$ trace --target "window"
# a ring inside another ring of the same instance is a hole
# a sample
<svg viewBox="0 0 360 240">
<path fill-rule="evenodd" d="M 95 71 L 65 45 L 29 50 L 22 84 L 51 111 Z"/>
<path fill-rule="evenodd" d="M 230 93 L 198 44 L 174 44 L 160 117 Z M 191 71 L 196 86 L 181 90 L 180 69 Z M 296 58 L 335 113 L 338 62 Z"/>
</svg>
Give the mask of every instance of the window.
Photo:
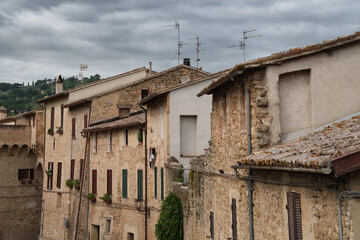
<svg viewBox="0 0 360 240">
<path fill-rule="evenodd" d="M 302 228 L 301 211 L 301 207 L 300 194 L 299 194 L 295 192 L 288 192 L 287 195 L 287 205 L 286 207 L 288 211 L 288 220 L 289 236 L 289 240 L 302 240 Z"/>
<path fill-rule="evenodd" d="M 196 140 L 196 134 L 197 116 L 180 116 L 180 156 L 184 157 L 188 157 L 195 156 L 196 154 L 197 141 Z"/>
<path fill-rule="evenodd" d="M 50 125 L 50 129 L 53 130 L 54 130 L 54 123 L 55 113 L 55 109 L 53 106 L 51 109 L 51 114 Z"/>
<path fill-rule="evenodd" d="M 61 189 L 59 188 L 61 188 L 61 183 L 62 167 L 62 163 L 60 162 L 58 163 L 57 180 L 57 188 Z"/>
<path fill-rule="evenodd" d="M 125 129 L 124 132 L 124 146 L 128 146 L 129 142 L 128 143 L 129 139 L 129 133 L 128 129 Z"/>
<path fill-rule="evenodd" d="M 107 133 L 107 152 L 112 152 L 112 132 L 110 129 Z"/>
<path fill-rule="evenodd" d="M 141 92 L 141 99 L 142 99 L 148 96 L 149 92 L 149 90 L 147 89 L 142 89 Z"/>
<path fill-rule="evenodd" d="M 88 122 L 88 116 L 86 113 L 84 116 L 84 128 L 87 128 Z"/>
<path fill-rule="evenodd" d="M 237 222 L 236 205 L 236 199 L 232 199 L 231 209 L 232 211 L 232 240 L 237 240 Z"/>
<path fill-rule="evenodd" d="M 60 110 L 60 116 L 61 114 L 60 122 L 60 126 L 63 130 L 63 126 L 64 114 L 64 110 L 63 105 L 61 105 Z"/>
<path fill-rule="evenodd" d="M 106 234 L 110 234 L 111 230 L 111 219 L 107 218 L 106 219 L 106 227 L 105 232 Z"/>
<path fill-rule="evenodd" d="M 107 194 L 112 194 L 112 170 L 107 170 Z"/>
<path fill-rule="evenodd" d="M 75 159 L 71 159 L 70 174 L 70 179 L 73 180 L 74 180 L 74 176 L 75 166 Z"/>
<path fill-rule="evenodd" d="M 213 239 L 214 239 L 214 214 L 211 210 L 210 212 L 210 238 Z"/>
<path fill-rule="evenodd" d="M 18 180 L 33 180 L 34 178 L 34 169 L 18 169 Z"/>
<path fill-rule="evenodd" d="M 157 168 L 155 165 L 154 170 L 154 197 L 157 198 Z"/>
<path fill-rule="evenodd" d="M 160 116 L 161 120 L 160 118 L 161 122 L 160 122 L 161 124 L 161 139 L 165 138 L 164 137 L 164 111 L 163 106 L 161 106 L 160 111 Z"/>
<path fill-rule="evenodd" d="M 122 172 L 122 197 L 124 198 L 128 198 L 128 187 L 127 183 L 128 177 L 128 171 L 127 169 L 123 169 Z"/>
<path fill-rule="evenodd" d="M 93 153 L 97 153 L 97 132 L 96 132 L 94 133 L 93 134 Z"/>
<path fill-rule="evenodd" d="M 76 137 L 76 118 L 72 118 L 72 138 L 75 139 Z"/>
<path fill-rule="evenodd" d="M 161 168 L 161 200 L 164 200 L 164 170 L 165 169 Z"/>
<path fill-rule="evenodd" d="M 134 234 L 130 232 L 128 232 L 127 235 L 127 240 L 134 240 Z"/>
<path fill-rule="evenodd" d="M 142 200 L 143 198 L 143 170 L 138 170 L 137 173 L 137 199 Z"/>
<path fill-rule="evenodd" d="M 82 181 L 84 169 L 84 159 L 80 159 L 80 168 L 79 177 L 80 181 Z"/>
<path fill-rule="evenodd" d="M 48 169 L 46 173 L 47 173 L 47 188 L 48 190 L 52 190 L 53 180 L 53 162 L 48 162 Z"/>
<path fill-rule="evenodd" d="M 92 173 L 92 193 L 97 193 L 97 170 L 93 170 Z"/>
<path fill-rule="evenodd" d="M 143 131 L 140 127 L 138 130 L 138 136 L 137 134 L 138 140 L 138 144 L 141 145 L 142 145 L 144 140 L 143 137 Z"/>
<path fill-rule="evenodd" d="M 33 127 L 35 127 L 35 123 L 36 117 L 34 113 L 33 118 Z"/>
<path fill-rule="evenodd" d="M 154 113 L 154 139 L 157 139 L 157 111 L 155 108 Z"/>
</svg>

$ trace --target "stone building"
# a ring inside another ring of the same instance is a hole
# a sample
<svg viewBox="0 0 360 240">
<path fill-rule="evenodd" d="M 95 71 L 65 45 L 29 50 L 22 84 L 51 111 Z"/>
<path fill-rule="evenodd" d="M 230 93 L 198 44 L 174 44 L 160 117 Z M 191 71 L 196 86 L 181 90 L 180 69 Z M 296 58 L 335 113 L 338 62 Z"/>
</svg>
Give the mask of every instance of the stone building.
<svg viewBox="0 0 360 240">
<path fill-rule="evenodd" d="M 3 221 L 0 225 L 0 239 L 36 239 L 39 234 L 40 228 L 42 189 L 44 145 L 43 134 L 43 110 L 37 110 L 29 112 L 0 120 L 0 176 L 2 180 L 0 186 L 0 217 Z"/>
<path fill-rule="evenodd" d="M 357 120 L 353 119 L 343 123 L 333 132 L 331 128 L 316 132 L 326 125 L 360 111 L 359 90 L 359 74 L 360 32 L 352 35 L 338 38 L 302 48 L 293 49 L 237 65 L 200 92 L 199 96 L 211 93 L 213 98 L 211 120 L 211 141 L 209 153 L 191 160 L 188 189 L 179 189 L 185 207 L 186 239 L 339 239 L 339 222 L 343 222 L 343 239 L 354 239 L 356 235 L 356 224 L 359 214 L 358 199 L 342 200 L 342 221 L 338 221 L 338 198 L 351 196 L 356 193 L 347 191 L 358 191 L 357 176 L 345 175 L 351 165 L 357 167 L 357 161 L 351 162 L 352 156 L 345 156 L 352 150 L 358 150 Z M 338 177 L 335 165 L 344 170 Z M 345 136 L 337 135 L 341 130 L 346 131 Z"/>
<path fill-rule="evenodd" d="M 192 80 L 210 74 L 201 70 L 185 65 L 180 65 L 158 73 L 142 68 L 122 74 L 87 85 L 57 93 L 39 100 L 46 110 L 46 127 L 47 131 L 45 145 L 46 156 L 45 160 L 47 176 L 44 180 L 43 207 L 44 217 L 41 238 L 46 239 L 56 239 L 60 237 L 67 239 L 83 239 L 91 233 L 91 228 L 87 224 L 87 220 L 92 219 L 97 214 L 96 208 L 92 208 L 95 212 L 87 212 L 88 201 L 87 197 L 88 191 L 87 184 L 90 180 L 88 176 L 89 164 L 88 152 L 91 148 L 90 140 L 83 130 L 90 126 L 98 124 L 102 121 L 112 121 L 125 112 L 135 112 L 139 110 L 137 103 L 148 94 L 156 90 L 181 83 L 181 77 L 186 76 Z M 79 179 L 81 183 L 80 189 L 68 188 L 64 183 Z M 60 79 L 56 84 L 63 84 Z M 101 163 L 97 170 L 101 171 Z M 117 82 L 117 86 L 113 85 Z"/>
</svg>

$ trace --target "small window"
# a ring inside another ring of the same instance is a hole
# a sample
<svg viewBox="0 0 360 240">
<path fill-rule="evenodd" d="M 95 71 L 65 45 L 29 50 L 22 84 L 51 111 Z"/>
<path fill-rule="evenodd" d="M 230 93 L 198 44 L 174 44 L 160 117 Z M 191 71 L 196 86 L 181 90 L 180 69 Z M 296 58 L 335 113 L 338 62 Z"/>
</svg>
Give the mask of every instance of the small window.
<svg viewBox="0 0 360 240">
<path fill-rule="evenodd" d="M 143 131 L 140 127 L 138 130 L 137 138 L 138 136 L 138 144 L 141 145 L 142 145 L 144 140 L 143 137 Z"/>
<path fill-rule="evenodd" d="M 88 116 L 86 113 L 84 116 L 84 128 L 87 128 L 88 124 Z"/>
<path fill-rule="evenodd" d="M 213 239 L 214 239 L 214 214 L 211 210 L 210 212 L 210 238 Z"/>
<path fill-rule="evenodd" d="M 289 240 L 302 240 L 302 228 L 301 209 L 301 205 L 300 194 L 295 192 L 288 192 L 287 195 L 287 205 L 286 207 L 288 211 L 288 220 L 289 236 Z"/>
<path fill-rule="evenodd" d="M 128 129 L 125 129 L 124 132 L 124 146 L 128 146 L 129 142 L 129 133 Z"/>
<path fill-rule="evenodd" d="M 106 232 L 104 233 L 109 234 L 110 234 L 111 230 L 111 219 L 108 219 L 107 217 L 106 222 Z"/>
<path fill-rule="evenodd" d="M 75 159 L 71 159 L 70 177 L 71 180 L 74 180 L 75 164 Z"/>
<path fill-rule="evenodd" d="M 54 126 L 55 112 L 55 108 L 53 107 L 51 107 L 51 114 L 50 125 L 50 129 L 54 131 Z"/>
<path fill-rule="evenodd" d="M 18 180 L 33 180 L 34 178 L 34 169 L 19 169 L 18 172 Z"/>
<path fill-rule="evenodd" d="M 63 105 L 61 105 L 60 110 L 60 118 L 61 116 L 60 121 L 60 126 L 63 130 L 63 126 L 64 114 L 64 110 Z"/>
<path fill-rule="evenodd" d="M 62 163 L 60 162 L 58 163 L 57 180 L 57 188 L 61 189 L 61 184 L 62 168 Z"/>
<path fill-rule="evenodd" d="M 128 171 L 127 169 L 123 169 L 122 172 L 122 197 L 124 198 L 128 198 Z"/>
<path fill-rule="evenodd" d="M 134 240 L 134 234 L 129 232 L 127 234 L 127 240 Z"/>
<path fill-rule="evenodd" d="M 93 153 L 97 153 L 97 133 L 95 133 L 97 132 L 93 133 Z"/>
<path fill-rule="evenodd" d="M 76 137 L 76 118 L 72 118 L 72 138 L 75 139 Z"/>
<path fill-rule="evenodd" d="M 149 92 L 149 90 L 147 89 L 142 89 L 141 92 L 141 99 L 142 99 L 148 96 Z"/>
<path fill-rule="evenodd" d="M 97 170 L 93 170 L 92 173 L 92 193 L 97 193 Z"/>
<path fill-rule="evenodd" d="M 107 194 L 112 194 L 112 170 L 107 170 Z"/>
<path fill-rule="evenodd" d="M 48 170 L 46 171 L 47 177 L 47 188 L 48 190 L 52 190 L 53 184 L 53 162 L 48 162 Z"/>
<path fill-rule="evenodd" d="M 138 182 L 137 187 L 138 185 L 137 190 L 137 199 L 142 200 L 143 198 L 143 170 L 138 170 L 137 175 L 137 184 Z"/>
<path fill-rule="evenodd" d="M 110 129 L 107 133 L 107 152 L 112 152 L 112 132 Z"/>
</svg>

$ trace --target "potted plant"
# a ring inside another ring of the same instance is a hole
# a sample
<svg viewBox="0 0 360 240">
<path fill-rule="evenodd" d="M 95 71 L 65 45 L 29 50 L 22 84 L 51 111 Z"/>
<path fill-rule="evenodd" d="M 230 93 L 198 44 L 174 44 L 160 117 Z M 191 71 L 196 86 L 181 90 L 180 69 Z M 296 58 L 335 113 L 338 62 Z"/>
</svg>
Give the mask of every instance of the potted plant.
<svg viewBox="0 0 360 240">
<path fill-rule="evenodd" d="M 49 136 L 50 135 L 53 135 L 54 133 L 53 129 L 49 128 L 47 132 Z"/>
<path fill-rule="evenodd" d="M 48 170 L 45 171 L 45 172 L 49 177 L 52 176 L 52 170 L 50 169 Z"/>
<path fill-rule="evenodd" d="M 30 178 L 28 181 L 29 184 L 32 184 L 32 180 Z"/>
<path fill-rule="evenodd" d="M 74 184 L 73 185 L 73 180 L 69 179 L 68 179 L 66 181 L 66 186 L 70 188 L 71 190 L 73 188 Z"/>
<path fill-rule="evenodd" d="M 96 202 L 96 195 L 93 193 L 89 193 L 87 197 L 91 202 Z"/>
<path fill-rule="evenodd" d="M 103 195 L 104 196 L 99 198 L 102 199 L 105 203 L 110 204 L 111 204 L 112 200 L 111 197 L 112 196 L 106 193 Z"/>
<path fill-rule="evenodd" d="M 143 131 L 141 130 L 138 131 L 138 137 L 137 135 L 139 144 L 140 145 L 144 144 L 143 143 Z"/>
<path fill-rule="evenodd" d="M 77 179 L 76 179 L 72 181 L 73 185 L 77 191 L 78 190 L 80 189 L 80 181 Z"/>
<path fill-rule="evenodd" d="M 57 127 L 56 133 L 59 134 L 63 134 L 63 130 L 62 126 L 58 126 L 60 127 Z"/>
<path fill-rule="evenodd" d="M 26 182 L 26 180 L 25 179 L 21 179 L 21 184 L 25 184 Z"/>
</svg>

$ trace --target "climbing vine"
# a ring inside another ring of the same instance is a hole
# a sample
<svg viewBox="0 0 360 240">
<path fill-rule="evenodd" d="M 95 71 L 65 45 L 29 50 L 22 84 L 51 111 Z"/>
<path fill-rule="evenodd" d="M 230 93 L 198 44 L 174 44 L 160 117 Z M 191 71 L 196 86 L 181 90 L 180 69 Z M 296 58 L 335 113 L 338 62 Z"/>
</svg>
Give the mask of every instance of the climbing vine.
<svg viewBox="0 0 360 240">
<path fill-rule="evenodd" d="M 182 205 L 180 199 L 173 192 L 169 192 L 168 195 L 162 203 L 160 214 L 158 221 L 156 225 L 155 233 L 158 240 L 183 240 L 183 234 L 184 236 L 183 227 L 183 214 Z"/>
</svg>

